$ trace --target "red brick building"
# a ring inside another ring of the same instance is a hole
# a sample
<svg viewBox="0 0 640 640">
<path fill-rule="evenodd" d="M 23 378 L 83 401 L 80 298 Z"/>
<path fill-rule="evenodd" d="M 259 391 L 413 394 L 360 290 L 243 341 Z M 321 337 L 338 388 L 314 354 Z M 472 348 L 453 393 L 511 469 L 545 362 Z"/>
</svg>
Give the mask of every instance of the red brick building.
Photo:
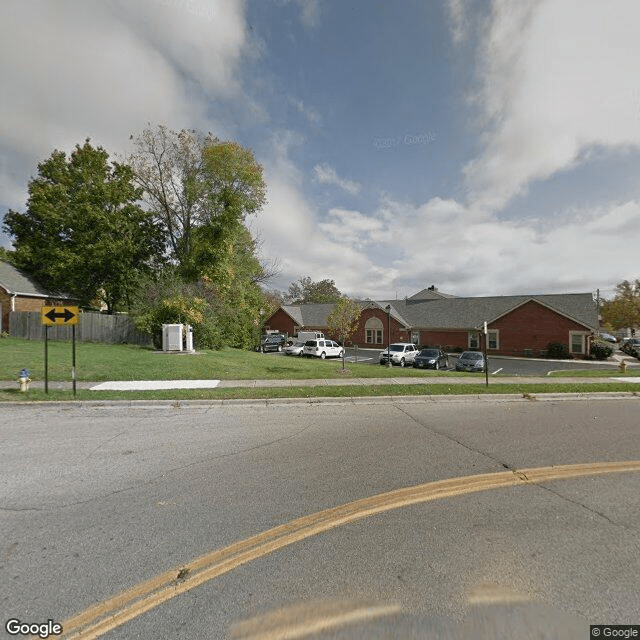
<svg viewBox="0 0 640 640">
<path fill-rule="evenodd" d="M 436 346 L 451 350 L 455 349 L 474 350 L 483 347 L 483 328 L 487 322 L 487 349 L 489 353 L 518 356 L 538 356 L 544 353 L 549 343 L 560 343 L 566 345 L 571 353 L 577 356 L 588 354 L 590 336 L 598 327 L 597 308 L 591 293 L 480 297 L 461 298 L 443 294 L 430 287 L 405 300 L 377 301 L 361 301 L 362 313 L 358 328 L 348 341 L 361 347 L 383 349 L 388 342 L 411 342 L 424 346 Z M 319 330 L 327 333 L 327 318 L 333 308 L 332 304 L 283 305 L 265 322 L 265 329 L 279 330 L 292 336 L 301 330 Z"/>
<path fill-rule="evenodd" d="M 0 261 L 0 332 L 9 332 L 10 311 L 40 311 L 42 306 L 65 304 L 68 298 L 60 297 L 42 290 L 26 276 L 7 262 Z"/>
</svg>

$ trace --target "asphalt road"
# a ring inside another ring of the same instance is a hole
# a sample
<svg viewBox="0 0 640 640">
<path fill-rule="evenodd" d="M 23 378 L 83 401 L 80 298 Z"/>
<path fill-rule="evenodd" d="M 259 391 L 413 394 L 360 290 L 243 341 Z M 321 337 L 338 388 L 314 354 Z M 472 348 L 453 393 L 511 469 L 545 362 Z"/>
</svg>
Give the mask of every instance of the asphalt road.
<svg viewBox="0 0 640 640">
<path fill-rule="evenodd" d="M 131 408 L 6 407 L 0 420 L 0 598 L 3 620 L 64 622 L 93 605 L 171 569 L 162 583 L 167 600 L 143 613 L 131 605 L 132 620 L 105 633 L 104 638 L 284 638 L 493 638 L 498 627 L 513 637 L 588 638 L 588 624 L 640 623 L 637 577 L 640 573 L 640 471 L 567 477 L 533 483 L 516 471 L 549 466 L 640 460 L 639 398 L 542 401 L 481 399 L 471 402 L 452 397 L 436 401 L 422 399 L 353 403 L 325 402 L 262 406 L 245 404 L 187 408 Z M 372 497 L 401 488 L 480 474 L 502 474 L 515 484 L 473 491 L 466 480 L 460 493 L 394 503 L 373 514 L 383 501 Z M 275 537 L 274 549 L 248 544 L 227 559 L 227 569 L 196 587 L 188 582 L 197 572 L 193 560 L 286 523 L 292 523 Z M 371 501 L 298 524 L 295 519 L 372 496 Z M 256 633 L 277 626 L 287 632 L 261 636 Z M 247 549 L 258 549 L 252 557 L 239 558 Z M 557 635 L 540 635 L 543 629 L 556 629 Z"/>
</svg>

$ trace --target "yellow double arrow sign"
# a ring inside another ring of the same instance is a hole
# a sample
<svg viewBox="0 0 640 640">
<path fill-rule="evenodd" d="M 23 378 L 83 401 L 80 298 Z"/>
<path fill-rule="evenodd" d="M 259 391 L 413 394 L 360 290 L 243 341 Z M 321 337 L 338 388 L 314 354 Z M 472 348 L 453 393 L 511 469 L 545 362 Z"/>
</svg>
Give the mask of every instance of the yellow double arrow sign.
<svg viewBox="0 0 640 640">
<path fill-rule="evenodd" d="M 79 308 L 75 306 L 69 307 L 50 307 L 46 306 L 41 308 L 41 317 L 43 325 L 74 325 L 78 323 Z"/>
</svg>

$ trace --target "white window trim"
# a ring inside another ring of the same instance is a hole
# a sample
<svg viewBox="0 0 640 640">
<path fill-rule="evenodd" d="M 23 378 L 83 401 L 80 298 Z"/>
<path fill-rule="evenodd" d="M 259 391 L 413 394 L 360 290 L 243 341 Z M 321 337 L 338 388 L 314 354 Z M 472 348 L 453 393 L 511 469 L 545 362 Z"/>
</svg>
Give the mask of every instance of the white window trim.
<svg viewBox="0 0 640 640">
<path fill-rule="evenodd" d="M 586 352 L 586 338 L 589 334 L 588 332 L 578 331 L 569 331 L 569 345 L 570 353 L 585 354 Z M 581 351 L 573 351 L 573 336 L 581 336 Z"/>
<path fill-rule="evenodd" d="M 365 330 L 365 343 L 368 344 L 378 345 L 383 343 L 384 334 L 383 329 L 375 328 L 369 328 Z M 367 340 L 369 332 L 371 332 L 371 337 L 374 339 L 370 342 Z M 380 336 L 380 341 L 375 340 Z"/>
<path fill-rule="evenodd" d="M 493 330 L 489 329 L 487 333 L 487 350 L 498 350 L 500 347 L 500 345 L 499 330 Z M 497 334 L 496 335 L 496 346 L 494 347 L 489 346 L 489 335 L 493 333 Z"/>
</svg>

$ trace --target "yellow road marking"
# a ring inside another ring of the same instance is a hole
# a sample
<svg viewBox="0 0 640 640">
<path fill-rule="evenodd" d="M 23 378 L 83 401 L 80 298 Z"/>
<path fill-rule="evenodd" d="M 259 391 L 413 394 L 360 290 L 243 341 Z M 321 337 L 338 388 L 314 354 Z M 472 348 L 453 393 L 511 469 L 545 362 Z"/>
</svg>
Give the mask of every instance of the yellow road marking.
<svg viewBox="0 0 640 640">
<path fill-rule="evenodd" d="M 391 491 L 362 499 L 302 517 L 202 556 L 180 567 L 163 573 L 88 609 L 63 623 L 64 637 L 69 640 L 92 640 L 180 594 L 249 562 L 279 549 L 336 527 L 380 513 L 415 504 L 483 491 L 555 480 L 612 473 L 640 471 L 640 461 L 594 463 L 545 467 L 476 475 L 437 481 Z"/>
</svg>

